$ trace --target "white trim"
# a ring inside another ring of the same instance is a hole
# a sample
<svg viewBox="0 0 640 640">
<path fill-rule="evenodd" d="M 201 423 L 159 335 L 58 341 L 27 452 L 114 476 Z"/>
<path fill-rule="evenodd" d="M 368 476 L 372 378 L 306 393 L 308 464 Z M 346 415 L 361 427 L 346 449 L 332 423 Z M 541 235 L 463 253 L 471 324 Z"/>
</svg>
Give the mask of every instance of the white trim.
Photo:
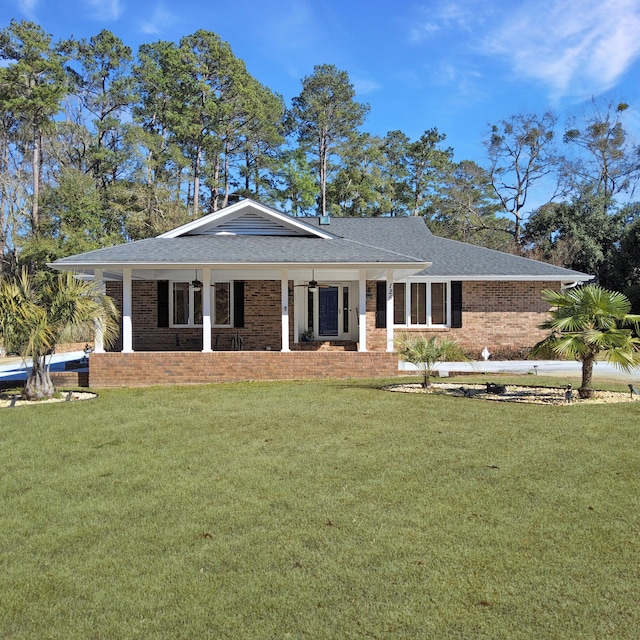
<svg viewBox="0 0 640 640">
<path fill-rule="evenodd" d="M 333 239 L 335 236 L 314 226 L 305 223 L 289 215 L 267 207 L 250 199 L 246 199 L 215 212 L 211 213 L 157 236 L 159 238 L 174 238 L 189 234 L 201 229 L 209 230 L 224 220 L 234 218 L 241 214 L 242 210 L 257 211 L 261 216 L 273 219 L 295 232 L 316 236 L 323 239 Z"/>
<path fill-rule="evenodd" d="M 578 281 L 582 282 L 591 280 L 595 276 L 587 275 L 561 275 L 542 275 L 528 276 L 502 275 L 498 276 L 490 275 L 480 275 L 476 276 L 460 275 L 412 275 L 398 280 L 398 282 L 411 281 L 485 281 L 489 282 L 498 281 L 529 282 L 551 281 L 556 282 L 574 282 Z"/>
<path fill-rule="evenodd" d="M 123 338 L 122 353 L 133 353 L 132 340 L 132 269 L 123 269 L 123 309 L 122 316 Z"/>
<path fill-rule="evenodd" d="M 187 328 L 200 328 L 204 326 L 205 310 L 205 294 L 204 290 L 205 284 L 203 274 L 203 286 L 201 300 L 202 307 L 203 323 L 194 323 L 195 305 L 194 301 L 195 291 L 190 285 L 190 280 L 178 279 L 169 280 L 169 327 L 174 329 Z M 231 328 L 235 325 L 233 316 L 234 302 L 233 298 L 234 294 L 233 280 L 224 279 L 224 280 L 209 281 L 209 300 L 210 328 Z M 218 284 L 229 284 L 229 324 L 215 324 L 215 307 L 216 301 L 215 290 L 211 296 L 211 288 Z M 174 318 L 174 284 L 186 284 L 188 288 L 188 305 L 189 317 L 187 323 L 175 323 Z M 204 269 L 203 272 L 208 270 Z"/>
<path fill-rule="evenodd" d="M 439 329 L 451 327 L 451 280 L 436 278 L 426 280 L 423 279 L 417 280 L 410 279 L 406 281 L 398 281 L 393 284 L 405 285 L 405 302 L 404 323 L 395 323 L 395 309 L 391 309 L 391 316 L 387 310 L 387 326 L 390 318 L 394 328 L 407 329 Z M 426 323 L 411 323 L 411 312 L 412 308 L 411 299 L 411 284 L 425 284 L 425 311 Z M 444 323 L 432 323 L 432 284 L 446 284 L 446 318 Z"/>
<path fill-rule="evenodd" d="M 271 269 L 281 269 L 298 270 L 302 269 L 351 270 L 369 269 L 378 272 L 390 269 L 397 271 L 414 271 L 414 274 L 398 278 L 395 282 L 420 281 L 455 281 L 488 282 L 500 281 L 517 282 L 558 282 L 563 283 L 586 282 L 592 280 L 595 276 L 578 274 L 525 276 L 519 275 L 479 275 L 475 276 L 465 275 L 416 275 L 432 264 L 428 262 L 402 263 L 311 263 L 307 262 L 249 263 L 210 262 L 175 263 L 142 262 L 130 263 L 67 263 L 63 265 L 50 265 L 56 269 L 62 271 L 94 272 L 98 269 L 105 269 L 105 280 L 120 280 L 116 271 L 134 268 L 138 270 L 158 270 L 162 271 L 183 269 L 222 268 L 227 271 L 239 271 L 260 272 Z M 372 280 L 382 280 L 383 276 L 368 278 Z M 255 279 L 263 279 L 258 272 Z M 250 279 L 248 276 L 236 279 Z"/>
<path fill-rule="evenodd" d="M 104 344 L 104 337 L 102 324 L 98 320 L 94 320 L 94 353 L 105 353 Z M 103 276 L 103 271 L 100 269 L 96 269 L 94 275 L 94 279 L 96 287 L 103 295 L 105 291 Z"/>
<path fill-rule="evenodd" d="M 362 269 L 359 274 L 358 289 L 358 326 L 359 330 L 358 335 L 358 351 L 363 352 L 367 352 L 367 346 L 366 341 L 367 337 L 366 322 L 367 318 L 366 311 L 366 272 Z"/>
<path fill-rule="evenodd" d="M 394 310 L 394 275 L 393 270 L 387 270 L 386 287 L 386 316 L 387 320 L 386 325 L 386 352 L 394 352 L 394 324 L 393 320 Z"/>
<path fill-rule="evenodd" d="M 211 311 L 212 306 L 211 301 L 211 276 L 210 269 L 204 268 L 203 272 L 202 307 L 202 313 L 203 317 L 202 330 L 202 352 L 212 352 L 211 331 L 212 326 Z"/>
<path fill-rule="evenodd" d="M 87 263 L 67 263 L 63 265 L 52 265 L 52 268 L 63 271 L 82 269 L 92 272 L 97 268 L 101 268 L 111 271 L 132 268 L 140 270 L 174 270 L 185 269 L 189 270 L 208 268 L 216 269 L 261 271 L 268 269 L 310 270 L 314 269 L 339 270 L 351 270 L 370 269 L 379 272 L 389 269 L 411 271 L 416 274 L 430 266 L 430 262 L 365 262 L 350 263 L 346 262 L 284 262 L 238 263 L 200 261 L 196 262 L 149 262 Z M 573 281 L 577 278 L 562 277 L 562 281 Z M 370 278 L 371 280 L 384 279 L 383 275 Z M 463 278 L 453 277 L 451 278 L 458 281 Z M 546 281 L 551 278 L 539 278 Z M 403 277 L 416 277 L 415 275 Z"/>
<path fill-rule="evenodd" d="M 321 292 L 327 288 L 321 285 L 312 295 L 313 301 L 313 308 L 311 309 L 313 316 L 313 325 L 312 330 L 316 340 L 339 341 L 353 341 L 353 333 L 354 319 L 351 311 L 354 292 L 353 282 L 349 280 L 341 281 L 331 281 L 323 279 L 320 284 L 337 289 L 337 311 L 338 332 L 334 335 L 320 333 L 320 316 Z M 344 301 L 344 294 L 346 289 L 348 297 L 348 305 L 345 310 Z M 346 331 L 344 320 L 346 310 L 348 319 Z M 308 314 L 308 297 L 306 308 Z"/>
<path fill-rule="evenodd" d="M 289 337 L 289 311 L 288 306 L 289 302 L 288 297 L 289 293 L 288 280 L 288 269 L 282 269 L 281 278 L 281 352 L 290 352 Z"/>
</svg>

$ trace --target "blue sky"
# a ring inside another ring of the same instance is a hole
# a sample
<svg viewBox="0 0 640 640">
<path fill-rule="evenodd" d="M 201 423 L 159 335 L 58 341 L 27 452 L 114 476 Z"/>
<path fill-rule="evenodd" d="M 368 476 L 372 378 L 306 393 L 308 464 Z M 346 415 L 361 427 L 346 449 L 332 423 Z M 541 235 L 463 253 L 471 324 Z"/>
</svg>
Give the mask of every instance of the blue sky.
<svg viewBox="0 0 640 640">
<path fill-rule="evenodd" d="M 456 159 L 483 159 L 482 139 L 490 123 L 517 113 L 541 113 L 552 108 L 563 118 L 569 113 L 579 114 L 592 98 L 631 104 L 625 115 L 627 127 L 638 140 L 640 131 L 640 0 L 472 0 L 411 2 L 406 0 L 146 0 L 0 0 L 0 26 L 7 26 L 11 18 L 34 20 L 56 39 L 72 36 L 88 38 L 103 29 L 109 29 L 135 50 L 142 43 L 163 40 L 176 41 L 200 28 L 217 32 L 245 62 L 250 73 L 289 101 L 301 91 L 300 79 L 311 73 L 315 64 L 330 63 L 349 73 L 359 100 L 369 103 L 372 109 L 363 130 L 380 135 L 398 128 L 415 140 L 425 130 L 434 126 L 447 136 L 446 143 L 454 148 Z"/>
</svg>

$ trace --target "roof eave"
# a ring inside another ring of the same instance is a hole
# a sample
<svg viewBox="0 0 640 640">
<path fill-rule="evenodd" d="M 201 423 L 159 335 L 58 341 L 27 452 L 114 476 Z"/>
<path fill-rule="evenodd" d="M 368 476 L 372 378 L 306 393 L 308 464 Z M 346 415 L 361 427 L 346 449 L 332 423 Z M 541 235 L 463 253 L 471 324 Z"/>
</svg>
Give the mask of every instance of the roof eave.
<svg viewBox="0 0 640 640">
<path fill-rule="evenodd" d="M 423 274 L 418 277 L 428 279 L 437 278 L 464 281 L 513 281 L 534 282 L 547 281 L 570 282 L 585 282 L 593 279 L 595 276 L 584 274 L 575 273 L 559 274 L 553 274 L 519 275 L 515 274 L 511 275 L 506 274 L 496 275 L 489 274 L 471 275 L 449 274 L 437 274 Z"/>
<path fill-rule="evenodd" d="M 371 268 L 404 269 L 411 268 L 417 271 L 429 268 L 433 264 L 430 262 L 416 261 L 396 262 L 376 261 L 368 262 L 364 261 L 356 262 L 324 262 L 318 261 L 288 262 L 233 263 L 225 262 L 211 262 L 207 263 L 195 261 L 191 262 L 105 262 L 101 263 L 93 262 L 56 262 L 46 264 L 51 268 L 68 271 L 78 269 L 177 269 L 210 268 L 243 269 L 306 268 L 312 268 L 316 267 L 341 269 L 348 268 Z"/>
</svg>

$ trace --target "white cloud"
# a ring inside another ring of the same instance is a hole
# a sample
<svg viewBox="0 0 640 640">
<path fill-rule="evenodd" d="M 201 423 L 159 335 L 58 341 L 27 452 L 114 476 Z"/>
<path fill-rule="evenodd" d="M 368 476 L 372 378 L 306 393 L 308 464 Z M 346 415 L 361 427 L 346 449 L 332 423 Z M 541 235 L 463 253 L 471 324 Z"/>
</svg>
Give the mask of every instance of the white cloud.
<svg viewBox="0 0 640 640">
<path fill-rule="evenodd" d="M 376 91 L 381 88 L 380 84 L 374 81 L 361 79 L 357 78 L 353 78 L 352 83 L 357 95 L 365 95 Z"/>
<path fill-rule="evenodd" d="M 484 42 L 486 53 L 504 56 L 510 60 L 514 70 L 519 76 L 537 79 L 548 85 L 553 98 L 557 99 L 567 96 L 581 97 L 598 94 L 612 88 L 640 54 L 640 0 L 532 0 L 505 15 L 499 27 L 491 32 Z"/>
<path fill-rule="evenodd" d="M 332 43 L 326 36 L 325 24 L 313 4 L 307 0 L 264 0 L 260 2 L 253 2 L 255 6 L 251 9 L 254 14 L 253 24 L 257 26 L 256 31 L 247 33 L 262 50 L 265 57 L 276 61 L 284 67 L 288 76 L 297 80 L 311 73 L 312 65 L 325 62 L 317 57 L 318 47 L 331 49 Z"/>
<path fill-rule="evenodd" d="M 411 28 L 409 34 L 409 40 L 413 43 L 418 43 L 424 41 L 432 34 L 440 30 L 440 26 L 434 22 L 428 21 L 426 21 L 418 24 Z"/>
<path fill-rule="evenodd" d="M 122 9 L 120 0 L 84 0 L 85 4 L 92 10 L 94 11 L 93 18 L 100 20 L 114 21 L 118 19 L 122 13 Z"/>
<path fill-rule="evenodd" d="M 35 16 L 36 10 L 38 4 L 38 0 L 18 0 L 18 8 L 20 12 L 28 18 L 33 20 Z"/>
<path fill-rule="evenodd" d="M 466 38 L 478 31 L 486 20 L 491 18 L 494 12 L 493 2 L 484 0 L 479 10 L 476 0 L 458 0 L 456 1 L 445 1 L 438 3 L 431 2 L 418 8 L 418 16 L 413 20 L 413 24 L 409 30 L 409 41 L 415 44 L 428 40 L 434 34 L 440 32 L 446 35 L 456 31 L 463 31 Z"/>
<path fill-rule="evenodd" d="M 174 24 L 175 20 L 175 16 L 165 8 L 164 4 L 160 3 L 155 9 L 152 14 L 150 20 L 142 22 L 140 26 L 141 31 L 146 34 L 155 35 L 163 33 L 166 29 Z"/>
</svg>

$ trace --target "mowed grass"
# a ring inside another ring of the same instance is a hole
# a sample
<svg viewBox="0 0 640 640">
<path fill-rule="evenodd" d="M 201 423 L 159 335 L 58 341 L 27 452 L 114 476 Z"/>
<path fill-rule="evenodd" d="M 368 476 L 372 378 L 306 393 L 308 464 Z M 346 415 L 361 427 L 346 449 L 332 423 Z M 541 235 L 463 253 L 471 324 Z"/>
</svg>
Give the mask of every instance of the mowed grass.
<svg viewBox="0 0 640 640">
<path fill-rule="evenodd" d="M 557 407 L 505 404 L 425 394 L 394 394 L 381 391 L 379 381 L 248 384 L 102 391 L 96 400 L 5 409 L 0 414 L 0 638 L 213 638 L 353 638 L 622 639 L 639 637 L 640 613 L 640 403 Z"/>
</svg>

